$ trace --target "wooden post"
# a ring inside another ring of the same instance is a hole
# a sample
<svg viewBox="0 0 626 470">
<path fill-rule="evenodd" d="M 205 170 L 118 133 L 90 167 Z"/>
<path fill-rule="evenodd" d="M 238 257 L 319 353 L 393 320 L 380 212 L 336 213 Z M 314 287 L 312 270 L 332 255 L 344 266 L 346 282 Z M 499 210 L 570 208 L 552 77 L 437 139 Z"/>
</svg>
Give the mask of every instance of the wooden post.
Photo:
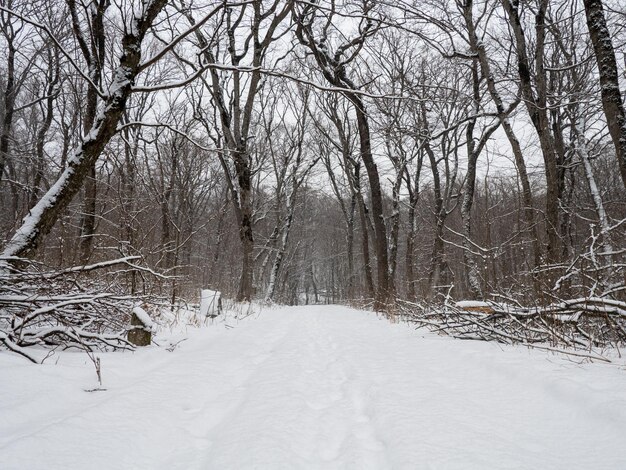
<svg viewBox="0 0 626 470">
<path fill-rule="evenodd" d="M 134 307 L 131 316 L 131 327 L 128 332 L 128 341 L 137 346 L 147 346 L 151 344 L 152 333 L 153 329 L 153 323 L 148 314 L 140 307 Z"/>
</svg>

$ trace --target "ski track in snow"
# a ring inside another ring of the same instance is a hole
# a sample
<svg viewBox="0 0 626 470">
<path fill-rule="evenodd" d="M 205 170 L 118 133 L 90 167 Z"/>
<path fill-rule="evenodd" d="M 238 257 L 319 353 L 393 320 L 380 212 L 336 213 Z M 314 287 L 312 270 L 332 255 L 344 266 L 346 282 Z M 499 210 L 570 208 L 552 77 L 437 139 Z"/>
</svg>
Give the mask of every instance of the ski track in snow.
<svg viewBox="0 0 626 470">
<path fill-rule="evenodd" d="M 334 305 L 268 309 L 227 329 L 221 324 L 188 332 L 189 338 L 172 353 L 154 347 L 133 353 L 109 353 L 101 355 L 105 391 L 85 393 L 94 386 L 95 373 L 84 354 L 62 353 L 58 365 L 34 366 L 13 355 L 0 353 L 0 468 L 7 469 L 540 469 L 626 469 L 626 371 L 623 365 L 578 364 L 544 352 L 443 338 L 400 324 L 393 325 L 373 314 Z"/>
</svg>

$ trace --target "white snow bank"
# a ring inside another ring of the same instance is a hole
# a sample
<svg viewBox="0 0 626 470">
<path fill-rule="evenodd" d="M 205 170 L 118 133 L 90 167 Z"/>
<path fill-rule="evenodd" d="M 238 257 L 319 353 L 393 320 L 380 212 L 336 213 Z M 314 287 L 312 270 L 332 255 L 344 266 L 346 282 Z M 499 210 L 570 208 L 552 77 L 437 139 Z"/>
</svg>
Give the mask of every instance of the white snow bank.
<svg viewBox="0 0 626 470">
<path fill-rule="evenodd" d="M 626 371 L 623 364 L 580 364 L 542 352 L 487 343 L 458 341 L 437 336 L 400 324 L 393 325 L 373 314 L 340 307 L 314 306 L 266 310 L 239 322 L 232 320 L 202 329 L 189 329 L 188 338 L 170 353 L 164 348 L 152 348 L 132 353 L 102 353 L 103 392 L 84 392 L 97 384 L 93 366 L 85 353 L 59 352 L 43 366 L 32 365 L 16 355 L 0 352 L 0 466 L 3 470 L 32 469 L 241 469 L 483 469 L 626 469 Z"/>
</svg>

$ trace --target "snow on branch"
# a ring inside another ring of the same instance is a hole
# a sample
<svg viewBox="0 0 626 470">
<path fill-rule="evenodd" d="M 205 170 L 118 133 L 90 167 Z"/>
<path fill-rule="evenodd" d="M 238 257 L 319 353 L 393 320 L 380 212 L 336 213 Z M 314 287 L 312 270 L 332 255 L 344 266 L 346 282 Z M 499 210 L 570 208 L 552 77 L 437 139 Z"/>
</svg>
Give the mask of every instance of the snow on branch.
<svg viewBox="0 0 626 470">
<path fill-rule="evenodd" d="M 159 273 L 139 265 L 139 256 L 128 256 L 117 259 L 59 270 L 42 270 L 40 265 L 30 262 L 25 268 L 0 276 L 0 345 L 36 363 L 43 361 L 27 348 L 33 346 L 64 349 L 75 348 L 85 351 L 119 349 L 133 349 L 134 345 L 130 343 L 128 337 L 130 316 L 139 312 L 138 300 L 149 306 L 154 299 L 148 296 L 128 295 L 115 267 L 121 264 L 131 267 L 135 271 L 147 272 L 159 278 Z M 146 313 L 144 323 L 153 326 Z"/>
<path fill-rule="evenodd" d="M 474 302 L 464 301 L 453 303 L 447 302 L 443 305 L 418 305 L 410 302 L 398 301 L 396 314 L 399 318 L 426 328 L 437 333 L 460 339 L 472 340 L 491 341 L 507 344 L 518 344 L 526 346 L 599 361 L 612 362 L 604 354 L 604 350 L 626 345 L 626 302 L 596 297 L 588 297 L 561 301 L 544 307 L 521 307 L 508 304 L 492 302 Z"/>
</svg>

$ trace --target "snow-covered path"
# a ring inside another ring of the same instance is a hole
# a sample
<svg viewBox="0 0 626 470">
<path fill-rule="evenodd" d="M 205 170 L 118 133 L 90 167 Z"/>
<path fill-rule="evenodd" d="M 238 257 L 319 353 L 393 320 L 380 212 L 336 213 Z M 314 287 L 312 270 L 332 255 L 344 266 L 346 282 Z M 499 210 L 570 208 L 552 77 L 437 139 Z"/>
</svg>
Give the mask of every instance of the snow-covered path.
<svg viewBox="0 0 626 470">
<path fill-rule="evenodd" d="M 623 366 L 598 364 L 580 365 L 542 352 L 441 338 L 403 325 L 392 325 L 372 314 L 341 307 L 314 306 L 267 310 L 228 329 L 221 325 L 189 331 L 189 338 L 173 352 L 153 347 L 134 353 L 102 355 L 105 391 L 88 393 L 83 390 L 94 387 L 94 369 L 85 366 L 85 354 L 65 354 L 57 365 L 32 366 L 16 356 L 0 353 L 0 469 L 481 469 L 626 469 L 626 371 Z"/>
</svg>

